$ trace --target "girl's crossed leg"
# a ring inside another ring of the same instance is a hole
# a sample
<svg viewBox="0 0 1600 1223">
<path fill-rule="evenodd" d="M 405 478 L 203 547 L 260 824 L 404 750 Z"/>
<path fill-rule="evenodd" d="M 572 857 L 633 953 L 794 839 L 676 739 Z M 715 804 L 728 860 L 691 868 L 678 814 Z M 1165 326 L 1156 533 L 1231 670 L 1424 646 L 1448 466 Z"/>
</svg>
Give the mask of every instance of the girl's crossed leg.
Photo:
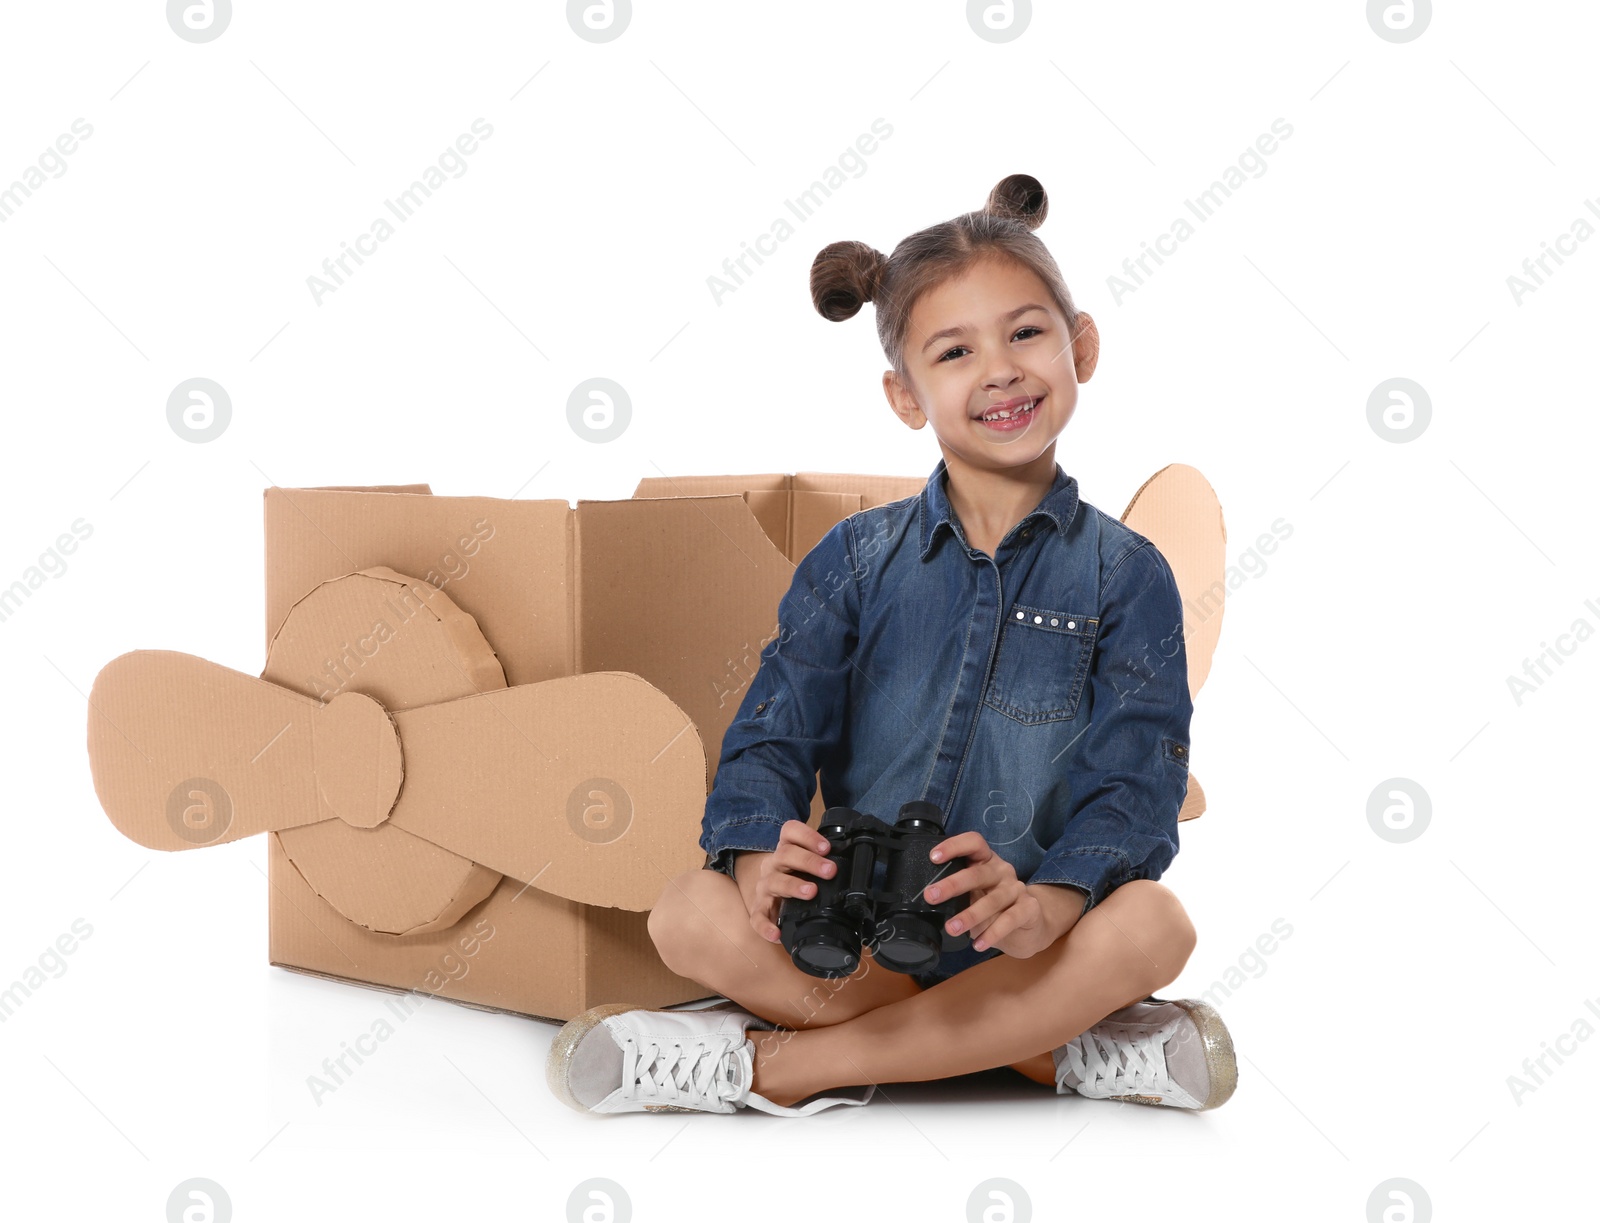
<svg viewBox="0 0 1600 1223">
<path fill-rule="evenodd" d="M 649 931 L 665 965 L 782 1028 L 751 1034 L 756 1047 L 754 1091 L 786 1106 L 818 1091 L 854 1084 L 930 1080 L 1007 1065 L 1043 1085 L 1055 1085 L 1051 1051 L 1123 1006 L 1142 999 L 1176 979 L 1195 944 L 1194 928 L 1173 892 L 1158 882 L 1136 879 L 1115 890 L 1050 947 L 1027 959 L 997 955 L 923 991 L 910 976 L 886 969 L 865 952 L 855 975 L 836 979 L 815 978 L 795 968 L 781 944 L 764 941 L 752 928 L 737 883 L 718 872 L 698 868 L 672 878 L 649 917 Z"/>
</svg>

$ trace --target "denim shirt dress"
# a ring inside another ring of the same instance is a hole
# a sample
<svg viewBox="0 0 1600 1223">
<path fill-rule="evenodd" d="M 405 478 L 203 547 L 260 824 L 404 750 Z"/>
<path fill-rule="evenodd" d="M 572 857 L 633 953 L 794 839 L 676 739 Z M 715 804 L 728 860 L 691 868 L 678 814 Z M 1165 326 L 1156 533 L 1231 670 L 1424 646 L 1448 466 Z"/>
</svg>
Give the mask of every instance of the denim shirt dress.
<svg viewBox="0 0 1600 1223">
<path fill-rule="evenodd" d="M 1086 894 L 1085 912 L 1130 879 L 1159 879 L 1179 849 L 1178 813 L 1187 790 L 1190 713 L 1181 595 L 1168 563 L 1151 541 L 1078 497 L 1078 482 L 1057 466 L 1051 491 L 1005 536 L 992 557 L 970 546 L 946 495 L 943 458 L 918 495 L 854 513 L 832 527 L 800 562 L 779 607 L 778 626 L 724 739 L 699 839 L 708 867 L 730 872 L 734 852 L 775 850 L 783 822 L 808 819 L 819 772 L 824 804 L 864 810 L 893 825 L 902 802 L 930 800 L 946 813 L 946 836 L 976 829 L 1024 882 L 1068 885 Z M 1000 953 L 967 950 L 943 955 L 936 976 L 946 976 Z"/>
</svg>

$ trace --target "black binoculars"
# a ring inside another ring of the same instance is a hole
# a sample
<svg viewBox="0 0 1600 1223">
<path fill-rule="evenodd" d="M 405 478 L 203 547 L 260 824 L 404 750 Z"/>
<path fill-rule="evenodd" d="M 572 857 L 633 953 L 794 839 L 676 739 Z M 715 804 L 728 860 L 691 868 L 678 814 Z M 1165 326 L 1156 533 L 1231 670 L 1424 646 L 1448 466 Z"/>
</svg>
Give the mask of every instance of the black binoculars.
<svg viewBox="0 0 1600 1223">
<path fill-rule="evenodd" d="M 904 803 L 893 827 L 872 815 L 841 806 L 827 808 L 817 830 L 831 843 L 827 857 L 837 867 L 830 878 L 796 874 L 817 884 L 811 898 L 783 897 L 779 911 L 780 938 L 794 965 L 811 976 L 826 978 L 849 976 L 857 969 L 864 943 L 886 968 L 908 974 L 932 969 L 943 953 L 970 947 L 970 931 L 951 936 L 944 923 L 968 906 L 965 893 L 930 905 L 922 894 L 929 884 L 966 866 L 967 858 L 959 855 L 937 864 L 929 859 L 930 849 L 944 839 L 944 815 L 936 804 L 918 800 Z M 872 887 L 878 862 L 885 865 L 885 888 Z"/>
</svg>

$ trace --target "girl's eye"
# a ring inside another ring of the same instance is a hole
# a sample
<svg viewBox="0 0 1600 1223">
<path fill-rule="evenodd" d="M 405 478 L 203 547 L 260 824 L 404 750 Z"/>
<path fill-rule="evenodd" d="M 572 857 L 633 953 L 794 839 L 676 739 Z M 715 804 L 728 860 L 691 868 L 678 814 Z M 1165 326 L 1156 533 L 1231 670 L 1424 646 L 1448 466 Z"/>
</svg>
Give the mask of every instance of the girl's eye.
<svg viewBox="0 0 1600 1223">
<path fill-rule="evenodd" d="M 1023 335 L 1024 332 L 1042 333 L 1043 329 L 1033 325 L 1029 325 L 1020 329 L 1013 337 L 1013 340 Z M 967 351 L 966 346 L 958 346 L 946 351 L 939 359 L 940 363 L 950 358 L 954 353 Z"/>
</svg>

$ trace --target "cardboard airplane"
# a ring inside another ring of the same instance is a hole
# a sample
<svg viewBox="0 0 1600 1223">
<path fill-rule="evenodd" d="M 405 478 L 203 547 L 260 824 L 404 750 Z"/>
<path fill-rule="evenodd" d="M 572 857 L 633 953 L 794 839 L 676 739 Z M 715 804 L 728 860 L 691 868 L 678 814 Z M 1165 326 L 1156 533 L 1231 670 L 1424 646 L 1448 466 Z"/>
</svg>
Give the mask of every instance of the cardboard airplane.
<svg viewBox="0 0 1600 1223">
<path fill-rule="evenodd" d="M 118 656 L 99 672 L 89 699 L 88 750 L 96 791 L 111 822 L 127 837 L 154 850 L 189 850 L 265 833 L 269 846 L 270 962 L 297 971 L 559 1021 L 622 995 L 654 1008 L 706 997 L 707 989 L 663 966 L 645 929 L 648 912 L 670 877 L 703 862 L 697 841 L 718 747 L 776 626 L 776 609 L 800 558 L 843 516 L 921 491 L 920 478 L 808 474 L 644 479 L 631 500 L 578 502 L 434 497 L 425 486 L 265 490 L 268 658 L 259 678 L 183 653 L 146 649 Z M 1192 466 L 1164 466 L 1136 492 L 1121 519 L 1161 549 L 1183 594 L 1190 695 L 1206 679 L 1222 621 L 1225 530 L 1215 492 Z M 1200 815 L 1205 797 L 1192 772 L 1180 820 Z"/>
</svg>

